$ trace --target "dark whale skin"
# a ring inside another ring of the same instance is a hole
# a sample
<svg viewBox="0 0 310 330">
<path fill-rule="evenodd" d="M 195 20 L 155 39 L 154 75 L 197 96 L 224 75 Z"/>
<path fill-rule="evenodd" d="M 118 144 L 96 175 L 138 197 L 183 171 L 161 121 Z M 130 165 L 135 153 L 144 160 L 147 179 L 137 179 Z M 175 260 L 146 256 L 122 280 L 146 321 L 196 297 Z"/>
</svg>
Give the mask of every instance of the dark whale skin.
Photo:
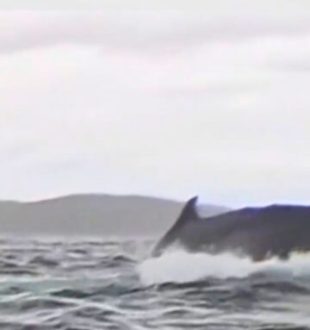
<svg viewBox="0 0 310 330">
<path fill-rule="evenodd" d="M 152 253 L 153 258 L 159 256 L 169 247 L 178 244 L 188 251 L 193 252 L 205 252 L 213 254 L 217 254 L 225 252 L 231 252 L 243 256 L 249 257 L 254 261 L 261 261 L 273 257 L 277 257 L 281 259 L 287 259 L 292 252 L 310 252 L 310 206 L 288 205 L 273 205 L 257 208 L 249 207 L 227 212 L 223 214 L 207 218 L 200 218 L 197 213 L 195 208 L 197 197 L 194 197 L 187 202 L 176 222 L 171 228 L 157 244 Z"/>
</svg>

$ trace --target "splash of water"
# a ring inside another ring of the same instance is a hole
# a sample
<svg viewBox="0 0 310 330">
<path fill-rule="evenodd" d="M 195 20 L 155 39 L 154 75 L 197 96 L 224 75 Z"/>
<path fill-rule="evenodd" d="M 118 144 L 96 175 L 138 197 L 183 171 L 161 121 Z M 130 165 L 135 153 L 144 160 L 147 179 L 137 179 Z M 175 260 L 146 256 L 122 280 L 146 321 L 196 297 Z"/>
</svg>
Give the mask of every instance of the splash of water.
<svg viewBox="0 0 310 330">
<path fill-rule="evenodd" d="M 279 275 L 290 276 L 295 276 L 310 275 L 310 254 L 295 254 L 287 261 L 281 260 L 274 258 L 261 262 L 253 262 L 250 258 L 240 257 L 229 253 L 225 253 L 218 255 L 211 255 L 203 253 L 189 253 L 182 250 L 174 250 L 166 253 L 160 257 L 147 259 L 138 266 L 138 273 L 143 284 L 146 285 L 151 285 L 170 282 L 179 283 L 184 283 L 199 280 L 208 277 L 214 277 L 222 279 L 231 277 L 242 278 L 258 272 L 275 273 Z"/>
</svg>

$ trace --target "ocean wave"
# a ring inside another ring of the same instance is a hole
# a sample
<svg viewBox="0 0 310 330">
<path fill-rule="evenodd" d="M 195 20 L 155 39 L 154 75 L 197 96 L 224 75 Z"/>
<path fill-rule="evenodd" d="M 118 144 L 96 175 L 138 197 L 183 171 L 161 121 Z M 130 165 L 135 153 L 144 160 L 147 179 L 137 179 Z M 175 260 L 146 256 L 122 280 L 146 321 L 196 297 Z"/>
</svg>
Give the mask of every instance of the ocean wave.
<svg viewBox="0 0 310 330">
<path fill-rule="evenodd" d="M 3 242 L 0 251 L 0 328 L 9 330 L 24 329 L 56 330 L 61 329 L 163 329 L 172 330 L 191 327 L 216 330 L 231 329 L 305 329 L 310 322 L 309 314 L 310 280 L 310 257 L 303 255 L 295 255 L 287 262 L 271 259 L 262 263 L 254 263 L 250 260 L 229 254 L 214 256 L 203 254 L 190 254 L 183 251 L 174 251 L 157 258 L 144 259 L 153 242 L 140 241 L 90 242 L 82 239 L 78 242 L 63 241 L 50 243 L 44 241 Z"/>
</svg>

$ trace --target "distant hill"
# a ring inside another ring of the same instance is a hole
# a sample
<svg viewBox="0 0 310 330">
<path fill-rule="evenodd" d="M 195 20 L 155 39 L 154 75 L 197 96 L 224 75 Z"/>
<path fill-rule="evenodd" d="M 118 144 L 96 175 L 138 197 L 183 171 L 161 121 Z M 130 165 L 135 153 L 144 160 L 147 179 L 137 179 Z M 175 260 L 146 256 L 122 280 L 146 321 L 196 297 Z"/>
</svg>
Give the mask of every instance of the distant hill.
<svg viewBox="0 0 310 330">
<path fill-rule="evenodd" d="M 133 236 L 137 235 L 158 236 L 165 232 L 172 224 L 175 220 L 183 205 L 183 203 L 175 201 L 150 197 L 136 196 L 118 196 L 99 194 L 87 194 L 83 195 L 72 195 L 46 200 L 35 202 L 0 202 L 0 235 L 51 235 L 55 236 L 62 235 L 108 236 L 121 235 Z M 205 215 L 212 215 L 225 212 L 227 208 L 211 205 L 203 205 Z"/>
</svg>

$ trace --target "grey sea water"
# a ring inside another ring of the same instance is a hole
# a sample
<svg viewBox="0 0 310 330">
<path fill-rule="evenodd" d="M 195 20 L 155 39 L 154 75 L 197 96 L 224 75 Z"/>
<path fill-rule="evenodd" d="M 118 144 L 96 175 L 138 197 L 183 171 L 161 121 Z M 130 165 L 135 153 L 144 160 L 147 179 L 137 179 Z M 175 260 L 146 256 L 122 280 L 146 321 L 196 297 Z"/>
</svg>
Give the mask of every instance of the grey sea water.
<svg viewBox="0 0 310 330">
<path fill-rule="evenodd" d="M 310 329 L 310 256 L 297 255 L 287 262 L 271 260 L 259 265 L 227 254 L 215 257 L 199 254 L 191 255 L 181 251 L 175 251 L 156 259 L 147 259 L 148 253 L 153 243 L 151 240 L 136 239 L 132 240 L 114 239 L 109 240 L 87 239 L 65 240 L 67 239 L 49 240 L 41 239 L 30 240 L 2 239 L 0 243 L 0 329 L 28 330 L 43 329 L 91 330 L 100 329 L 210 329 L 214 330 L 239 329 Z"/>
</svg>

